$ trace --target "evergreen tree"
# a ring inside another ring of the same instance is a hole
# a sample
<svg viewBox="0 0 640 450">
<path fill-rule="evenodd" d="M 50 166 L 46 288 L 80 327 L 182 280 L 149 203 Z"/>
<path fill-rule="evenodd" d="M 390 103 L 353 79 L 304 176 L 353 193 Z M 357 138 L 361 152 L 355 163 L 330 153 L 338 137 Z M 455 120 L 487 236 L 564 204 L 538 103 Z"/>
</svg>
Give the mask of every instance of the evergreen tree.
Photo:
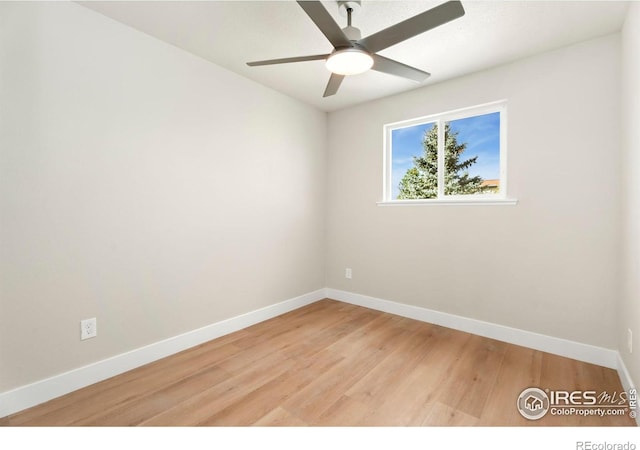
<svg viewBox="0 0 640 450">
<path fill-rule="evenodd" d="M 424 154 L 420 157 L 414 157 L 414 167 L 408 169 L 399 184 L 399 192 L 398 199 L 428 199 L 437 197 L 437 173 L 438 159 L 437 155 L 438 137 L 437 124 L 426 132 L 423 140 Z M 479 176 L 470 176 L 468 169 L 477 162 L 477 156 L 461 161 L 461 157 L 466 148 L 466 143 L 458 144 L 457 139 L 458 132 L 451 131 L 449 124 L 445 124 L 445 182 L 444 191 L 446 195 L 460 195 L 482 193 L 487 190 L 482 185 L 483 179 Z"/>
</svg>

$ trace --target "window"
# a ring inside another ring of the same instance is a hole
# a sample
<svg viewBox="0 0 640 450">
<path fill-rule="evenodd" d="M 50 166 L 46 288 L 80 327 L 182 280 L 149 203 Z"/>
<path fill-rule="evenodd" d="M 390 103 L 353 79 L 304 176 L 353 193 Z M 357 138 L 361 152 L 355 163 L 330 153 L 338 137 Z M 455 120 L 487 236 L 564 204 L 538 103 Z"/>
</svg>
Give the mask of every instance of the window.
<svg viewBox="0 0 640 450">
<path fill-rule="evenodd" d="M 384 129 L 385 135 L 385 156 L 384 203 L 406 204 L 419 203 L 472 203 L 512 202 L 506 200 L 506 101 L 386 125 Z"/>
</svg>

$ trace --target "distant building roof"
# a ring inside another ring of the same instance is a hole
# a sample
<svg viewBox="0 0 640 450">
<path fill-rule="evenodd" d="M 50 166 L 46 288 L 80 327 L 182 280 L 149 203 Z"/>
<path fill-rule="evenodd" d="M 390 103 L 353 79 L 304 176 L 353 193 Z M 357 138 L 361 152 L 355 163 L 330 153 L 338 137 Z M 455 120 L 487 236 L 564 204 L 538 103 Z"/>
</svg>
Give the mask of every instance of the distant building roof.
<svg viewBox="0 0 640 450">
<path fill-rule="evenodd" d="M 500 180 L 498 179 L 487 179 L 489 180 L 484 180 L 481 184 L 482 187 L 499 187 L 500 185 Z"/>
</svg>

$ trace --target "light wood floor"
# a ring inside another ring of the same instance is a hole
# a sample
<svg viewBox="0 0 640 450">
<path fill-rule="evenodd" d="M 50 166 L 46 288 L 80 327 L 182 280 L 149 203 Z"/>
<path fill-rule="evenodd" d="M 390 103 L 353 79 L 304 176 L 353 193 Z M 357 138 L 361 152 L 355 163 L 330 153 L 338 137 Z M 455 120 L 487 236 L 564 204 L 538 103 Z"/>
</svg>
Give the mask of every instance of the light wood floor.
<svg viewBox="0 0 640 450">
<path fill-rule="evenodd" d="M 475 426 L 557 426 L 618 426 L 635 425 L 628 416 L 610 417 L 546 416 L 538 421 L 527 421 L 516 411 L 516 402 L 521 390 L 532 386 L 553 389 L 622 392 L 617 373 L 613 370 L 461 332 L 331 300 L 324 300 L 88 387 L 1 420 L 4 426 L 212 426 Z"/>
</svg>

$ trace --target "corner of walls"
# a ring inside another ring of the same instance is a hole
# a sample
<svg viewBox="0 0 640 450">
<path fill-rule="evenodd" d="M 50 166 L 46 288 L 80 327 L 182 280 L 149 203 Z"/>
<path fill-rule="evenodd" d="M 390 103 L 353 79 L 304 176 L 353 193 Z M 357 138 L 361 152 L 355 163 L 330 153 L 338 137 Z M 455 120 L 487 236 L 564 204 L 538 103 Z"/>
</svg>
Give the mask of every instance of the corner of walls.
<svg viewBox="0 0 640 450">
<path fill-rule="evenodd" d="M 620 204 L 610 199 L 618 197 L 619 151 L 610 158 L 601 157 L 604 148 L 619 148 L 619 83 L 620 39 L 617 33 L 526 58 L 515 62 L 332 113 L 329 118 L 329 196 L 327 278 L 328 287 L 484 321 L 604 348 L 616 348 L 616 312 L 611 306 L 617 295 L 619 250 L 617 246 Z M 375 204 L 381 199 L 383 174 L 383 124 L 482 104 L 502 99 L 508 100 L 508 194 L 518 199 L 517 206 L 501 207 L 480 206 L 381 208 Z M 344 279 L 345 266 L 353 269 L 353 279 Z M 584 176 L 603 182 L 584 185 Z M 575 170 L 576 161 L 580 161 L 580 171 Z"/>
<path fill-rule="evenodd" d="M 637 393 L 637 389 L 621 355 L 618 351 L 523 330 L 513 328 L 493 323 L 473 319 L 383 299 L 330 288 L 326 288 L 326 297 L 336 300 L 424 322 L 438 325 L 504 342 L 585 362 L 613 369 L 617 371 L 623 390 L 629 395 Z M 640 418 L 636 414 L 635 421 L 640 427 Z"/>
<path fill-rule="evenodd" d="M 640 134 L 637 127 L 640 122 L 640 2 L 630 2 L 626 20 L 621 34 L 622 60 L 621 80 L 622 92 L 621 120 L 622 128 L 622 169 L 623 207 L 621 225 L 622 271 L 622 287 L 618 305 L 617 330 L 618 346 L 621 357 L 620 363 L 624 368 L 624 372 L 630 386 L 637 386 L 640 381 L 640 358 L 629 351 L 628 344 L 628 330 L 632 331 L 633 337 L 632 348 L 637 356 L 640 351 L 640 277 L 640 237 L 637 232 L 640 227 Z"/>
<path fill-rule="evenodd" d="M 514 328 L 430 309 L 335 289 L 327 288 L 327 296 L 332 299 L 429 323 L 529 348 L 614 369 L 619 367 L 617 352 L 613 350 Z"/>
<path fill-rule="evenodd" d="M 0 391 L 7 391 L 278 302 L 324 286 L 326 114 L 73 2 L 3 2 L 0 6 L 0 44 L 1 67 L 0 104 L 12 107 L 0 122 L 0 282 L 1 320 Z M 78 328 L 80 319 L 98 317 L 98 338 L 80 342 Z"/>
</svg>

